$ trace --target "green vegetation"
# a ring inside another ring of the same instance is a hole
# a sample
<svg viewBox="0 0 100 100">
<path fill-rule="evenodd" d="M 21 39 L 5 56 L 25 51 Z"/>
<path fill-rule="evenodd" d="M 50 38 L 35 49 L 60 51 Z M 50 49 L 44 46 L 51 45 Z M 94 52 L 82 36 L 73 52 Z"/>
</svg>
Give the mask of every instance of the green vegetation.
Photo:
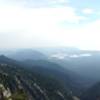
<svg viewBox="0 0 100 100">
<path fill-rule="evenodd" d="M 42 67 L 39 65 L 40 66 L 27 67 L 26 69 L 27 63 L 26 66 L 24 62 L 24 64 L 20 64 L 20 62 L 17 62 L 13 60 L 4 57 L 2 58 L 4 59 L 0 58 L 0 100 L 37 100 L 99 100 L 100 98 L 100 83 L 97 84 L 86 90 L 84 88 L 84 93 L 82 90 L 78 91 L 76 90 L 79 88 L 75 88 L 74 85 L 75 85 L 74 83 L 70 84 L 72 80 L 71 81 L 69 77 L 61 68 L 57 68 L 60 67 L 55 64 L 48 62 L 44 63 L 44 62 L 41 63 Z M 78 96 L 73 93 L 73 89 L 75 91 L 79 94 Z M 47 67 L 45 66 L 49 66 L 49 68 Z M 63 83 L 65 81 L 66 84 Z M 63 73 L 60 72 L 62 71 Z M 66 88 L 65 86 L 66 85 Z"/>
<path fill-rule="evenodd" d="M 51 75 L 49 74 L 43 75 L 40 73 L 36 71 L 31 71 L 20 66 L 21 65 L 17 62 L 12 61 L 14 60 L 10 60 L 7 58 L 3 57 L 3 59 L 0 58 L 1 59 L 0 64 L 0 83 L 4 89 L 2 91 L 3 94 L 5 90 L 7 92 L 7 96 L 4 95 L 4 100 L 10 100 L 8 99 L 12 98 L 12 100 L 73 100 L 69 90 L 66 90 L 63 86 L 63 84 L 58 81 L 54 76 L 55 75 Z"/>
<path fill-rule="evenodd" d="M 11 98 L 13 99 L 11 100 L 28 100 L 27 94 L 22 90 L 17 90 L 16 92 L 12 94 Z"/>
</svg>

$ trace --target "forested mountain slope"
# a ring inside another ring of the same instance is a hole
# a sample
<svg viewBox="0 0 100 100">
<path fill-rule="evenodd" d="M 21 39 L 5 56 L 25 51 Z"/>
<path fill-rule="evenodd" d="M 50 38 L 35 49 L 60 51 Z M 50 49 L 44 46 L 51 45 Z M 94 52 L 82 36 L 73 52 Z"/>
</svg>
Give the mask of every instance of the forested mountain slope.
<svg viewBox="0 0 100 100">
<path fill-rule="evenodd" d="M 9 60 L 11 59 L 4 57 L 6 56 L 0 56 L 0 97 L 4 99 L 0 99 L 3 100 L 9 100 L 9 98 L 12 98 L 14 100 L 73 100 L 72 96 L 71 91 L 64 89 L 63 85 L 57 80 L 56 81 L 55 77 L 50 77 L 48 74 L 47 76 L 43 75 L 41 76 L 38 72 L 34 73 L 20 66 L 17 65 L 19 64 L 14 63 L 14 60 Z M 8 61 L 13 61 L 12 63 Z"/>
<path fill-rule="evenodd" d="M 100 82 L 98 83 L 97 83 L 90 88 L 86 90 L 86 91 L 82 93 L 81 98 L 81 100 L 100 100 Z"/>
</svg>

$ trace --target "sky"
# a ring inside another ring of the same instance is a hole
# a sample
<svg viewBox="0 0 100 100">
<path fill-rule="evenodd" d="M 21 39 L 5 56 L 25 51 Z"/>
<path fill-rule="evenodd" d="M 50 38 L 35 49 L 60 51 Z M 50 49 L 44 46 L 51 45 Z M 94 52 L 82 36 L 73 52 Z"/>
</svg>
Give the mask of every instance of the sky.
<svg viewBox="0 0 100 100">
<path fill-rule="evenodd" d="M 71 46 L 72 47 L 77 47 L 81 49 L 92 50 L 100 50 L 100 9 L 99 4 L 100 6 L 100 1 L 98 0 L 49 0 L 0 0 L 0 48 L 24 48 L 43 47 L 60 47 L 62 46 L 67 47 Z"/>
</svg>

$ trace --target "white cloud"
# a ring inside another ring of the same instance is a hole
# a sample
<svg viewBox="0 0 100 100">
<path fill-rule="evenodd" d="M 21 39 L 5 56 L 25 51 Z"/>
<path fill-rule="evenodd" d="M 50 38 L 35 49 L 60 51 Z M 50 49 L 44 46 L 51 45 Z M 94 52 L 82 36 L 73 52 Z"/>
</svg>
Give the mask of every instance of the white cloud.
<svg viewBox="0 0 100 100">
<path fill-rule="evenodd" d="M 19 5 L 25 7 L 46 7 L 51 6 L 56 7 L 54 6 L 62 5 L 63 3 L 63 5 L 68 3 L 70 1 L 68 0 L 0 0 L 0 5 L 3 4 L 8 4 Z"/>
<path fill-rule="evenodd" d="M 67 56 L 68 55 L 63 53 L 59 53 L 57 54 L 53 54 L 49 57 L 52 59 L 52 58 L 61 59 L 61 60 L 66 58 Z"/>
<path fill-rule="evenodd" d="M 49 4 L 50 2 L 53 3 L 68 3 L 70 1 L 66 0 L 48 0 Z"/>
<path fill-rule="evenodd" d="M 83 34 L 81 38 L 82 38 L 82 41 L 83 41 L 81 48 L 84 48 L 84 49 L 87 48 L 87 49 L 97 49 L 97 50 L 100 50 L 100 19 L 98 19 L 92 22 L 89 22 L 88 24 L 84 26 L 84 28 L 82 29 L 82 33 Z M 82 37 L 83 37 L 83 38 Z"/>
<path fill-rule="evenodd" d="M 85 19 L 84 17 L 76 15 L 75 10 L 73 8 L 69 7 L 65 7 L 49 8 L 32 8 L 34 9 L 30 8 L 23 8 L 16 6 L 1 6 L 0 9 L 0 30 L 1 32 L 18 31 L 22 30 L 36 33 L 39 32 L 37 33 L 42 33 L 46 31 L 46 32 L 50 30 L 55 28 L 56 29 L 60 22 L 65 21 L 69 22 L 70 23 L 77 23 L 81 20 Z"/>
<path fill-rule="evenodd" d="M 85 10 L 84 8 L 82 12 L 85 14 L 93 14 L 94 13 L 93 9 L 87 8 L 85 8 Z"/>
<path fill-rule="evenodd" d="M 17 6 L 10 4 L 0 5 L 0 33 L 1 40 L 0 38 L 0 43 L 3 43 L 5 40 L 5 43 L 1 45 L 1 47 L 5 47 L 9 46 L 14 47 L 14 46 L 16 47 L 21 46 L 19 47 L 27 46 L 25 47 L 39 46 L 44 45 L 42 46 L 53 45 L 61 45 L 59 44 L 63 37 L 60 40 L 61 34 L 61 33 L 63 34 L 65 33 L 62 28 L 59 26 L 62 21 L 65 21 L 69 23 L 77 23 L 81 20 L 84 20 L 84 17 L 80 16 L 79 16 L 75 13 L 75 9 L 71 7 L 59 7 L 51 8 L 47 7 L 37 8 L 27 8 L 16 5 Z M 10 37 L 13 38 L 14 42 L 13 43 L 10 39 Z M 6 38 L 5 37 L 4 33 L 7 33 Z M 7 44 L 6 42 L 7 39 Z M 17 43 L 18 40 L 18 45 Z M 64 33 L 62 33 L 63 31 Z M 62 43 L 61 44 L 62 46 Z"/>
<path fill-rule="evenodd" d="M 100 49 L 99 45 L 100 41 L 99 37 L 100 31 L 100 27 L 99 29 L 100 24 L 100 20 L 97 20 L 93 22 L 86 23 L 84 26 L 80 23 L 79 22 L 86 19 L 84 16 L 79 16 L 76 14 L 76 10 L 73 8 L 68 6 L 66 7 L 60 6 L 62 7 L 49 8 L 51 7 L 37 8 L 27 8 L 16 5 L 17 6 L 10 4 L 12 5 L 5 4 L 7 5 L 4 5 L 0 6 L 0 47 L 25 47 L 44 46 L 75 46 L 79 47 L 83 49 Z M 71 28 L 64 27 L 61 27 L 61 22 L 63 22 L 65 21 L 70 24 L 70 23 L 73 25 L 78 25 L 77 29 L 72 26 Z"/>
<path fill-rule="evenodd" d="M 0 29 L 5 31 L 5 27 L 6 29 L 10 29 L 13 30 L 17 28 L 19 29 L 22 28 L 20 29 L 26 28 L 24 29 L 29 28 L 34 29 L 32 27 L 36 28 L 40 28 L 44 26 L 45 27 L 50 26 L 50 28 L 53 24 L 53 27 L 56 23 L 56 26 L 59 22 L 66 21 L 70 23 L 78 23 L 79 21 L 84 19 L 84 17 L 76 15 L 76 14 L 73 8 L 69 7 L 65 7 L 53 8 L 32 8 L 34 9 L 28 8 L 24 8 L 12 6 L 8 6 L 4 7 L 1 7 L 0 10 L 0 23 L 1 21 L 0 26 L 1 26 Z"/>
</svg>

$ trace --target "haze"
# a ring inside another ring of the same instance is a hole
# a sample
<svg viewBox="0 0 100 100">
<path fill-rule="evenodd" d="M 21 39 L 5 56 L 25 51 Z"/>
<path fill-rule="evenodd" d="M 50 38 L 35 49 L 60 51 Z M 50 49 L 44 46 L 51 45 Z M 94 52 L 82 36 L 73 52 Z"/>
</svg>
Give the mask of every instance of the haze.
<svg viewBox="0 0 100 100">
<path fill-rule="evenodd" d="M 100 27 L 99 29 L 100 23 L 100 12 L 99 1 L 97 0 L 94 1 L 90 0 L 41 0 L 0 0 L 0 48 L 25 48 L 42 47 L 46 47 L 65 46 L 72 46 L 77 47 L 82 49 L 99 50 L 100 50 L 100 44 L 99 46 L 100 40 L 99 36 L 100 32 Z"/>
</svg>

